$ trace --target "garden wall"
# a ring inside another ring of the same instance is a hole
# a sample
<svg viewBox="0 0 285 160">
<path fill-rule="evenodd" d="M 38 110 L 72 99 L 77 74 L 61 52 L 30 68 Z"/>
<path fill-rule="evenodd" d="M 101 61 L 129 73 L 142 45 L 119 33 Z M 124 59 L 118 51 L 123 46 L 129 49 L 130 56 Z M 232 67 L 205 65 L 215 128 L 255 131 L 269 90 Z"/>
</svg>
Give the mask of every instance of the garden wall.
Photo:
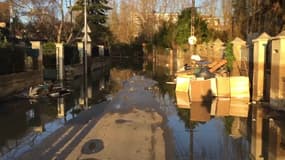
<svg viewBox="0 0 285 160">
<path fill-rule="evenodd" d="M 5 75 L 0 76 L 0 97 L 3 97 L 8 96 L 16 92 L 18 92 L 22 90 L 31 86 L 34 86 L 43 83 L 43 73 L 40 71 L 31 71 L 27 72 L 16 73 Z"/>
</svg>

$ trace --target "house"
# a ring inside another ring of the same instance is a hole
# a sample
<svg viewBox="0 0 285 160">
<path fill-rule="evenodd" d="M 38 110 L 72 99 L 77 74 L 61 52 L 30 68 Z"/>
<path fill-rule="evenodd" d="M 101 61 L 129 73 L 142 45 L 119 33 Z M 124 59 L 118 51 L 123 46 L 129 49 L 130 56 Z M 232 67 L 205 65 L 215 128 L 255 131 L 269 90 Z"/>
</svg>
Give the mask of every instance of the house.
<svg viewBox="0 0 285 160">
<path fill-rule="evenodd" d="M 10 14 L 11 16 L 10 10 L 11 12 L 10 8 L 10 4 L 7 2 L 0 2 L 0 28 L 5 28 L 9 22 L 10 20 Z"/>
</svg>

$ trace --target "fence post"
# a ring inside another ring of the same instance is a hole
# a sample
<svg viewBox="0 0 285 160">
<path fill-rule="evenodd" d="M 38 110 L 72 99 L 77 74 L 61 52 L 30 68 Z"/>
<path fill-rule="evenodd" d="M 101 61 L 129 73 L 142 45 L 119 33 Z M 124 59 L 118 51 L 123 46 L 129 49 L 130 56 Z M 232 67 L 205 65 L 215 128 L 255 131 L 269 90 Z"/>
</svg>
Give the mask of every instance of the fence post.
<svg viewBox="0 0 285 160">
<path fill-rule="evenodd" d="M 253 50 L 253 73 L 252 90 L 252 99 L 255 101 L 259 101 L 263 99 L 264 83 L 264 70 L 266 49 L 270 36 L 266 33 L 262 33 L 259 37 L 253 40 L 252 39 L 254 49 Z"/>
<path fill-rule="evenodd" d="M 38 59 L 37 57 L 38 65 L 38 69 L 40 72 L 40 77 L 42 83 L 44 81 L 44 77 L 43 74 L 44 76 L 43 69 L 43 50 L 41 41 L 31 41 L 32 49 L 37 49 L 38 51 Z"/>
<path fill-rule="evenodd" d="M 42 63 L 43 59 L 43 55 L 42 44 L 40 41 L 31 41 L 32 49 L 37 49 L 38 51 L 38 60 L 37 58 L 38 62 L 38 67 L 40 68 L 38 68 L 41 72 L 43 68 L 42 65 L 43 67 L 43 61 Z"/>
<path fill-rule="evenodd" d="M 285 77 L 284 79 L 285 71 L 285 60 L 284 62 L 285 56 L 285 30 L 278 35 L 277 36 L 272 38 L 272 42 L 271 59 L 271 69 L 270 88 L 270 103 L 274 106 L 280 106 L 284 104 L 285 100 Z"/>
</svg>

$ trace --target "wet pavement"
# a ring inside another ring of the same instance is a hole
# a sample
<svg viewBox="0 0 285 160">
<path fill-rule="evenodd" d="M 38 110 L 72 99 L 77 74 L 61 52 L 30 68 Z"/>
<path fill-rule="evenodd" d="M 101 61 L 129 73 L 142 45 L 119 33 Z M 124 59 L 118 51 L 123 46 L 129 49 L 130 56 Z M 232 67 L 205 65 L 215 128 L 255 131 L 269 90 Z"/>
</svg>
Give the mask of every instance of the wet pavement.
<svg viewBox="0 0 285 160">
<path fill-rule="evenodd" d="M 88 96 L 90 107 L 84 108 L 79 106 L 82 93 L 81 78 L 66 84 L 74 90 L 73 94 L 57 99 L 44 99 L 33 102 L 26 100 L 16 100 L 1 103 L 0 114 L 1 131 L 0 136 L 0 144 L 1 150 L 0 159 L 107 159 L 169 159 L 186 160 L 190 159 L 199 160 L 203 159 L 208 160 L 228 160 L 261 159 L 270 160 L 285 159 L 285 112 L 271 109 L 262 104 L 248 105 L 235 100 L 213 100 L 211 104 L 195 103 L 189 104 L 189 107 L 181 106 L 177 103 L 179 99 L 184 99 L 185 95 L 175 93 L 175 85 L 166 82 L 172 80 L 168 68 L 156 66 L 154 71 L 147 62 L 143 66 L 130 67 L 124 62 L 116 62 L 117 66 L 111 66 L 110 70 L 92 73 L 88 81 Z"/>
</svg>

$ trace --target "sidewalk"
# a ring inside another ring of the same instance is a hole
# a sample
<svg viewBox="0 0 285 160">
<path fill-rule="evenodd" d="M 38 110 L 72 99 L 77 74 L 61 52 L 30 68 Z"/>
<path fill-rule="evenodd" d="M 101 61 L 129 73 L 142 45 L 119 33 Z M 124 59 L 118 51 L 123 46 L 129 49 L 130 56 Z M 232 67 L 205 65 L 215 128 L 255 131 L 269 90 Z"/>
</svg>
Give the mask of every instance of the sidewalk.
<svg viewBox="0 0 285 160">
<path fill-rule="evenodd" d="M 136 159 L 141 160 L 149 160 L 147 159 L 160 160 L 169 159 L 167 151 L 170 147 L 166 147 L 171 143 L 165 141 L 166 137 L 168 134 L 165 128 L 165 122 L 163 116 L 159 114 L 155 108 L 159 105 L 154 98 L 153 94 L 149 88 L 155 84 L 155 82 L 139 76 L 134 76 L 129 81 L 125 82 L 123 88 L 113 96 L 112 100 L 95 106 L 90 110 L 85 112 L 70 122 L 65 126 L 49 137 L 38 146 L 29 152 L 20 157 L 20 159 L 36 159 L 47 160 L 54 159 L 81 160 L 85 159 L 120 160 L 132 160 Z"/>
</svg>

